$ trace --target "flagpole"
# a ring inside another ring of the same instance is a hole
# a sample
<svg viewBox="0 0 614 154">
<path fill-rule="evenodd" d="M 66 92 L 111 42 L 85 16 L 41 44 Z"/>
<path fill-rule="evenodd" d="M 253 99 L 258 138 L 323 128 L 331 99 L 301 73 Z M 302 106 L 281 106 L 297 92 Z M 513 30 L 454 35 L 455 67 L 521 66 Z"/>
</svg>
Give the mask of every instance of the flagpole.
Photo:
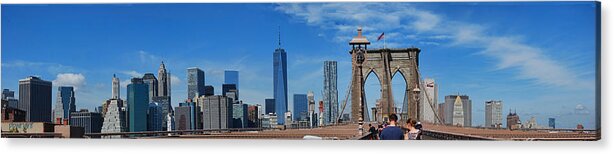
<svg viewBox="0 0 614 154">
<path fill-rule="evenodd" d="M 384 50 L 386 47 L 386 37 L 384 36 L 383 35 L 384 39 Z M 384 34 L 385 36 L 385 33 Z"/>
</svg>

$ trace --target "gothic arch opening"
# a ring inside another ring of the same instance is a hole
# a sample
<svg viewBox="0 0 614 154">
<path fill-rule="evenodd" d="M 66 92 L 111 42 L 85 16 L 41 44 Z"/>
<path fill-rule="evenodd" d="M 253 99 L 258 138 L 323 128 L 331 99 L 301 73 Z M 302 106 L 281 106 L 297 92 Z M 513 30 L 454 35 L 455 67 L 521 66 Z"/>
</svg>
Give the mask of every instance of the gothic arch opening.
<svg viewBox="0 0 614 154">
<path fill-rule="evenodd" d="M 395 112 L 399 117 L 400 122 L 404 122 L 400 120 L 406 120 L 407 118 L 407 98 L 406 91 L 408 87 L 407 88 L 407 83 L 405 75 L 400 70 L 396 70 L 393 74 L 391 82 L 393 99 L 394 101 L 394 106 L 396 110 L 396 112 Z"/>
<path fill-rule="evenodd" d="M 369 121 L 373 121 L 377 120 L 377 117 L 374 117 L 373 112 L 371 108 L 376 107 L 376 104 L 379 99 L 381 99 L 381 91 L 382 89 L 380 75 L 375 72 L 374 70 L 370 70 L 365 77 L 365 82 L 364 86 L 365 94 L 365 103 L 367 107 L 367 109 L 365 112 L 365 120 L 367 120 L 367 116 Z"/>
</svg>

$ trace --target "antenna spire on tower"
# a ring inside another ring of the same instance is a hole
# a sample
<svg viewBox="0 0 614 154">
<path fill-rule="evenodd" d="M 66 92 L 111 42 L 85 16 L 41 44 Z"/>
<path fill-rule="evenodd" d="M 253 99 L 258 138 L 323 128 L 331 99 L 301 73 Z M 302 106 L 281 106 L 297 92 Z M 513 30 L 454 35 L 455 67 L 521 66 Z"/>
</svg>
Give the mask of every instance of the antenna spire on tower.
<svg viewBox="0 0 614 154">
<path fill-rule="evenodd" d="M 281 48 L 281 44 L 280 31 L 280 27 L 278 24 L 278 44 L 279 48 Z"/>
</svg>

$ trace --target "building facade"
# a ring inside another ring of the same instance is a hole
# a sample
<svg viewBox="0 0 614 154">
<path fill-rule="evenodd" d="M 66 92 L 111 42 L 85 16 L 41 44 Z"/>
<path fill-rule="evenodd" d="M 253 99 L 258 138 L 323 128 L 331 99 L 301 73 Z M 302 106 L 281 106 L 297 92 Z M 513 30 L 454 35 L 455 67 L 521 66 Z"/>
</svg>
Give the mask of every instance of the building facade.
<svg viewBox="0 0 614 154">
<path fill-rule="evenodd" d="M 114 73 L 112 80 L 112 97 L 110 98 L 115 99 L 120 99 L 120 79 L 116 77 L 116 76 Z"/>
<path fill-rule="evenodd" d="M 469 127 L 472 126 L 472 103 L 468 96 L 466 95 L 449 95 L 445 96 L 445 102 L 443 112 L 444 110 L 444 118 L 445 124 L 449 125 L 453 125 L 454 121 L 454 116 L 453 116 L 456 109 L 455 105 L 457 98 L 460 98 L 461 102 L 461 107 L 458 107 L 458 109 L 462 109 L 463 121 L 463 126 Z M 459 113 L 458 110 L 457 113 Z"/>
<path fill-rule="evenodd" d="M 211 96 L 215 95 L 215 91 L 213 86 L 209 85 L 206 85 L 204 89 L 205 89 L 204 91 L 204 95 L 207 96 Z"/>
<path fill-rule="evenodd" d="M 236 88 L 238 92 L 239 90 L 239 71 L 233 70 L 225 70 L 224 73 L 224 84 L 234 84 L 235 86 L 235 90 Z M 238 96 L 238 93 L 237 94 Z"/>
<path fill-rule="evenodd" d="M 260 128 L 261 126 L 261 119 L 259 109 L 260 108 L 262 107 L 258 104 L 255 105 L 248 105 L 247 114 L 248 114 L 247 117 L 248 119 L 247 128 Z"/>
<path fill-rule="evenodd" d="M 103 126 L 103 118 L 101 114 L 102 113 L 90 112 L 86 109 L 82 109 L 78 112 L 71 112 L 70 119 L 70 125 L 73 126 L 83 127 L 85 131 L 85 133 L 100 133 Z"/>
<path fill-rule="evenodd" d="M 25 122 L 26 112 L 15 107 L 10 106 L 8 100 L 3 100 L 5 99 L 1 100 L 2 104 L 1 116 L 0 117 L 2 118 L 1 122 L 3 123 L 8 122 Z"/>
<path fill-rule="evenodd" d="M 147 111 L 149 102 L 148 100 L 149 98 L 148 85 L 144 83 L 141 78 L 133 78 L 130 83 L 127 87 L 127 97 L 128 109 L 129 121 L 128 119 L 129 124 L 128 129 L 129 127 L 130 132 L 136 132 L 147 131 Z"/>
<path fill-rule="evenodd" d="M 169 113 L 166 118 L 167 120 L 165 130 L 167 131 L 171 131 L 175 130 L 176 126 L 175 121 L 174 111 L 171 106 Z"/>
<path fill-rule="evenodd" d="M 3 100 L 7 100 L 9 98 L 14 98 L 14 91 L 12 91 L 8 89 L 3 89 L 1 96 L 2 101 Z"/>
<path fill-rule="evenodd" d="M 162 116 L 163 117 L 168 117 L 169 113 L 171 113 L 172 108 L 171 103 L 170 96 L 157 96 L 153 98 L 152 103 L 157 103 L 160 108 L 161 108 Z M 167 130 L 168 120 L 167 118 L 163 118 L 162 123 L 162 130 Z"/>
<path fill-rule="evenodd" d="M 264 114 L 274 113 L 277 111 L 275 110 L 276 104 L 275 99 L 265 99 L 265 112 Z"/>
<path fill-rule="evenodd" d="M 438 85 L 436 84 L 434 79 L 430 78 L 427 78 L 423 80 L 421 84 L 422 84 L 421 88 L 424 88 L 420 100 L 420 110 L 421 115 L 420 117 L 420 121 L 431 123 L 435 123 L 438 122 L 436 114 L 437 114 L 437 110 L 438 104 L 437 105 L 438 99 L 437 101 L 438 95 Z"/>
<path fill-rule="evenodd" d="M 308 103 L 308 117 L 310 129 L 311 128 L 317 127 L 318 122 L 317 117 L 318 117 L 315 109 L 316 109 L 315 97 L 313 91 L 308 91 L 307 95 Z"/>
<path fill-rule="evenodd" d="M 154 102 L 150 103 L 149 104 L 147 112 L 147 131 L 163 131 L 165 127 L 163 121 L 165 121 L 166 117 L 166 116 L 162 114 L 162 107 L 157 103 L 152 103 Z"/>
<path fill-rule="evenodd" d="M 324 61 L 324 86 L 323 93 L 324 109 L 324 113 L 320 113 L 324 115 L 324 123 L 329 124 L 334 123 L 338 116 L 338 103 L 337 74 L 337 61 Z"/>
<path fill-rule="evenodd" d="M 192 67 L 187 69 L 187 70 L 188 98 L 191 99 L 195 99 L 193 98 L 198 97 L 201 95 L 205 95 L 205 72 L 200 69 L 196 67 Z"/>
<path fill-rule="evenodd" d="M 158 96 L 166 96 L 170 97 L 171 95 L 171 75 L 169 71 L 168 73 L 165 67 L 165 64 L 162 62 L 159 68 L 158 73 Z"/>
<path fill-rule="evenodd" d="M 460 97 L 461 96 L 457 96 L 454 102 L 453 111 L 452 125 L 457 126 L 465 126 L 464 120 L 465 121 L 464 117 L 464 112 L 463 103 Z"/>
<path fill-rule="evenodd" d="M 193 127 L 193 115 L 192 117 L 193 106 L 186 103 L 179 103 L 181 104 L 177 107 L 175 107 L 175 112 L 176 130 L 191 130 Z"/>
<path fill-rule="evenodd" d="M 204 97 L 203 106 L 202 105 L 203 111 L 203 129 L 224 129 L 233 128 L 232 124 L 233 124 L 232 118 L 233 116 L 233 106 L 230 98 L 223 96 L 219 95 L 210 96 Z"/>
<path fill-rule="evenodd" d="M 57 95 L 56 100 L 55 108 L 53 109 L 54 113 L 54 118 L 53 122 L 56 124 L 66 124 L 70 120 L 70 116 L 72 112 L 76 112 L 75 97 L 75 95 L 74 88 L 70 86 L 59 86 Z"/>
<path fill-rule="evenodd" d="M 548 124 L 549 128 L 554 129 L 556 129 L 555 118 L 548 118 Z"/>
<path fill-rule="evenodd" d="M 307 95 L 305 94 L 294 94 L 293 97 L 293 113 L 294 121 L 301 121 L 308 120 L 308 102 Z"/>
<path fill-rule="evenodd" d="M 498 100 L 491 100 L 485 102 L 485 123 L 484 127 L 489 127 L 498 128 L 502 127 L 503 113 L 502 111 L 503 105 L 502 101 Z"/>
<path fill-rule="evenodd" d="M 232 115 L 233 121 L 233 128 L 247 128 L 248 120 L 248 105 L 246 104 L 240 103 L 236 103 L 234 104 L 233 105 L 233 117 Z"/>
<path fill-rule="evenodd" d="M 108 105 L 107 110 L 104 116 L 103 124 L 102 126 L 101 133 L 111 133 L 126 132 L 127 130 L 126 119 L 125 115 L 126 115 L 123 109 L 124 103 L 121 99 L 110 99 Z"/>
<path fill-rule="evenodd" d="M 5 104 L 9 107 L 17 109 L 18 107 L 18 99 L 14 98 L 14 91 L 12 91 L 8 89 L 3 89 L 2 96 L 2 100 L 5 100 L 7 104 Z"/>
<path fill-rule="evenodd" d="M 152 102 L 154 97 L 157 97 L 158 95 L 158 81 L 156 77 L 155 77 L 153 73 L 145 73 L 142 79 L 145 84 L 147 84 L 148 88 L 148 102 Z"/>
<path fill-rule="evenodd" d="M 522 123 L 521 125 L 520 117 L 514 111 L 512 114 L 511 110 L 507 116 L 507 128 L 511 130 L 513 129 L 517 129 L 521 128 Z"/>
<path fill-rule="evenodd" d="M 227 94 L 228 92 L 233 91 L 235 92 L 233 98 L 233 100 L 238 100 L 239 96 L 238 98 L 237 88 L 235 84 L 223 84 L 222 87 L 222 96 L 230 97 Z"/>
<path fill-rule="evenodd" d="M 38 77 L 31 76 L 26 78 L 19 81 L 19 98 L 18 109 L 22 110 L 26 112 L 26 122 L 51 122 L 52 118 L 52 83 L 49 81 L 45 81 Z"/>
<path fill-rule="evenodd" d="M 285 124 L 285 120 L 283 115 L 288 111 L 288 98 L 287 93 L 288 95 L 287 80 L 287 59 L 285 50 L 282 48 L 280 42 L 278 47 L 273 54 L 273 67 L 274 73 L 273 71 L 274 93 L 274 99 L 276 103 L 275 112 L 277 116 L 277 124 L 281 125 Z"/>
</svg>

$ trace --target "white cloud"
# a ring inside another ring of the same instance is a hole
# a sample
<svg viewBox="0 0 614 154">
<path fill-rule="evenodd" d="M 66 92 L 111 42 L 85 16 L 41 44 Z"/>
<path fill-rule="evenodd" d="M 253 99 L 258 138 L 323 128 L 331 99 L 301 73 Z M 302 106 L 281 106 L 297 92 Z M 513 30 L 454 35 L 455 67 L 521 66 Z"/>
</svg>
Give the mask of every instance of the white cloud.
<svg viewBox="0 0 614 154">
<path fill-rule="evenodd" d="M 293 3 L 289 4 L 280 4 L 276 10 L 293 16 L 309 25 L 317 26 L 325 30 L 334 30 L 335 34 L 332 41 L 339 42 L 348 42 L 355 33 L 356 27 L 363 26 L 363 31 L 368 39 L 372 41 L 374 47 L 382 47 L 381 42 L 374 41 L 381 32 L 386 32 L 387 42 L 387 47 L 395 47 L 412 46 L 408 43 L 418 43 L 422 45 L 438 45 L 446 43 L 456 47 L 465 47 L 481 49 L 480 55 L 497 60 L 495 65 L 497 70 L 508 70 L 517 71 L 517 78 L 531 80 L 539 84 L 573 88 L 591 86 L 590 82 L 582 80 L 569 67 L 546 54 L 542 48 L 524 43 L 522 39 L 516 37 L 492 35 L 488 28 L 478 24 L 446 19 L 442 16 L 425 10 L 420 10 L 407 3 L 354 3 L 350 5 L 343 3 L 310 3 L 302 4 Z M 423 38 L 415 34 L 426 35 Z M 428 41 L 419 41 L 423 39 L 428 39 Z"/>
<path fill-rule="evenodd" d="M 128 75 L 132 77 L 142 77 L 143 75 L 143 73 L 140 73 L 136 71 L 132 70 L 133 71 L 122 71 L 121 73 Z"/>
<path fill-rule="evenodd" d="M 62 74 L 57 74 L 57 75 L 56 79 L 52 81 L 54 86 L 73 86 L 75 89 L 75 91 L 85 85 L 85 78 L 82 74 L 66 73 L 60 73 Z"/>
<path fill-rule="evenodd" d="M 127 80 L 120 81 L 120 85 L 122 88 L 126 88 L 128 84 L 132 83 L 131 82 L 131 79 L 125 79 Z"/>
<path fill-rule="evenodd" d="M 435 35 L 427 37 L 430 39 L 439 39 L 437 40 L 449 39 L 453 38 L 452 36 L 448 35 Z"/>
<path fill-rule="evenodd" d="M 418 31 L 429 31 L 436 27 L 439 24 L 440 20 L 439 16 L 436 15 L 429 12 L 420 11 L 416 11 L 417 21 L 416 19 L 413 23 L 414 28 Z"/>
<path fill-rule="evenodd" d="M 157 61 L 158 59 L 158 57 L 147 52 L 142 50 L 140 50 L 139 52 L 138 50 L 139 57 L 141 61 L 141 62 L 146 63 L 154 61 Z"/>
<path fill-rule="evenodd" d="M 170 77 L 171 81 L 171 85 L 177 85 L 181 84 L 182 80 L 181 82 L 181 79 L 174 75 L 171 75 L 171 79 Z"/>
<path fill-rule="evenodd" d="M 27 68 L 28 70 L 39 69 L 45 70 L 51 74 L 56 74 L 64 72 L 70 72 L 81 71 L 71 66 L 67 66 L 60 64 L 56 63 L 38 62 L 25 61 L 21 60 L 15 60 L 17 61 L 12 61 L 7 63 L 3 63 L 0 65 L 4 68 L 17 68 L 15 69 L 23 68 Z"/>
<path fill-rule="evenodd" d="M 435 46 L 440 45 L 440 43 L 434 42 L 424 41 L 420 41 L 417 43 L 424 45 L 431 45 Z"/>
<path fill-rule="evenodd" d="M 586 115 L 590 114 L 590 111 L 584 106 L 581 104 L 580 104 L 576 105 L 576 106 L 573 113 L 579 115 Z"/>
</svg>

